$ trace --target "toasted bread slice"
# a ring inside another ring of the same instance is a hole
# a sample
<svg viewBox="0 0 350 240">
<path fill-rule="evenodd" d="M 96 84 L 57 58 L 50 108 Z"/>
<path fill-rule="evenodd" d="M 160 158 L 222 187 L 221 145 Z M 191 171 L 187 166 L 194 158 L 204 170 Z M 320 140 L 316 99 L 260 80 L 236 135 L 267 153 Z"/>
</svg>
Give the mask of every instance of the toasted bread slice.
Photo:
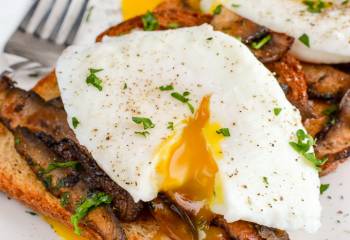
<svg viewBox="0 0 350 240">
<path fill-rule="evenodd" d="M 0 124 L 0 191 L 4 192 L 9 196 L 20 201 L 32 209 L 41 214 L 57 221 L 72 229 L 72 226 L 70 222 L 71 213 L 63 208 L 61 207 L 59 199 L 50 194 L 45 188 L 42 183 L 31 170 L 27 163 L 17 152 L 14 145 L 15 141 L 14 137 L 12 134 L 4 125 Z M 159 227 L 155 220 L 149 216 L 144 216 L 143 220 L 130 223 L 122 223 L 124 229 L 128 239 L 138 240 L 139 239 L 152 239 L 156 236 L 160 239 L 169 239 L 159 232 Z M 89 239 L 103 239 L 98 233 L 86 226 L 82 226 L 83 230 L 83 236 Z M 41 96 L 45 98 L 50 98 L 51 94 L 50 88 L 45 91 L 45 86 L 48 87 L 52 86 L 51 82 L 53 78 L 45 78 L 41 85 L 40 90 L 47 94 Z"/>
</svg>

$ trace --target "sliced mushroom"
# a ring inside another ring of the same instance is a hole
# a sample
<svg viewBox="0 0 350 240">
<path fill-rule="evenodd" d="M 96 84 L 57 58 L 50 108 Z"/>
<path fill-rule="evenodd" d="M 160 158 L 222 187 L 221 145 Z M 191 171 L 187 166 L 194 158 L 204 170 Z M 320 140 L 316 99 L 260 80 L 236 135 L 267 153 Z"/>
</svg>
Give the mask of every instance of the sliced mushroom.
<svg viewBox="0 0 350 240">
<path fill-rule="evenodd" d="M 334 119 L 334 113 L 335 113 L 337 109 L 337 105 L 327 102 L 323 100 L 309 100 L 308 102 L 313 116 L 304 120 L 303 124 L 307 131 L 312 137 L 316 137 L 321 132 L 326 130 L 326 129 L 331 123 Z"/>
<path fill-rule="evenodd" d="M 214 221 L 217 225 L 225 229 L 229 234 L 231 238 L 238 240 L 289 240 L 288 234 L 284 231 L 276 229 L 270 228 L 245 221 L 238 221 L 231 223 L 227 223 L 224 218 L 218 216 Z"/>
<path fill-rule="evenodd" d="M 350 74 L 339 70 L 333 67 L 328 65 L 324 65 L 310 64 L 302 63 L 308 87 L 308 91 L 311 98 L 312 97 L 326 99 L 340 99 L 350 87 Z"/>
<path fill-rule="evenodd" d="M 71 168 L 61 168 L 46 172 L 50 164 L 56 163 L 63 160 L 50 150 L 32 134 L 28 130 L 21 128 L 11 129 L 14 133 L 16 141 L 15 147 L 19 154 L 26 160 L 33 171 L 43 182 L 47 189 L 55 196 L 60 199 L 62 206 L 73 214 L 77 205 L 79 204 L 82 199 L 85 199 L 89 191 L 93 191 L 84 182 L 79 179 L 78 172 Z M 124 240 L 126 237 L 121 225 L 114 215 L 109 206 L 105 206 L 103 207 L 99 207 L 93 210 L 81 221 L 81 225 L 86 225 L 90 228 L 95 230 L 104 240 Z"/>
<path fill-rule="evenodd" d="M 340 104 L 340 110 L 338 114 L 338 117 L 335 123 L 325 135 L 318 142 L 315 150 L 318 158 L 323 158 L 327 156 L 328 160 L 322 168 L 322 176 L 334 170 L 338 165 L 340 163 L 346 160 L 350 157 L 350 89 L 344 96 Z"/>
<path fill-rule="evenodd" d="M 281 33 L 272 32 L 268 29 L 253 22 L 236 14 L 232 11 L 224 7 L 222 7 L 221 13 L 214 16 L 211 23 L 215 30 L 221 31 L 233 36 L 242 40 L 242 42 L 248 46 L 259 60 L 264 63 L 268 63 L 277 61 L 283 57 L 288 51 L 293 43 L 293 38 Z M 264 45 L 260 48 L 257 49 L 252 47 L 252 42 L 257 42 L 269 35 L 271 35 L 271 39 Z"/>
<path fill-rule="evenodd" d="M 73 132 L 70 128 L 67 122 L 67 116 L 64 109 L 56 107 L 46 102 L 33 92 L 26 92 L 14 87 L 9 79 L 3 78 L 0 82 L 0 119 L 9 129 L 26 128 L 35 135 L 47 146 L 64 160 L 67 161 L 75 160 L 80 162 L 86 174 L 84 179 L 88 184 L 109 194 L 113 197 L 113 208 L 120 219 L 130 221 L 135 219 L 142 209 L 143 204 L 141 202 L 135 203 L 129 193 L 109 178 L 106 174 L 97 164 L 86 149 L 80 145 Z"/>
</svg>

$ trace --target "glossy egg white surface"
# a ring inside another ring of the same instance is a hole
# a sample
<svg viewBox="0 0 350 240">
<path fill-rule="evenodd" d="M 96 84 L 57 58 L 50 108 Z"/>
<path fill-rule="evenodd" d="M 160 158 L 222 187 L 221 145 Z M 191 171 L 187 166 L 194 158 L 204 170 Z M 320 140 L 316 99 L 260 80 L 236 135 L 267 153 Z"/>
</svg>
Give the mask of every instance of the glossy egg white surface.
<svg viewBox="0 0 350 240">
<path fill-rule="evenodd" d="M 295 140 L 296 131 L 303 128 L 299 111 L 289 103 L 275 78 L 253 55 L 248 48 L 235 39 L 223 33 L 214 31 L 208 24 L 199 27 L 185 28 L 175 30 L 148 32 L 138 31 L 119 37 L 105 38 L 103 42 L 84 46 L 73 46 L 68 48 L 59 59 L 56 70 L 59 86 L 69 122 L 78 139 L 91 153 L 101 168 L 117 183 L 128 191 L 135 200 L 149 201 L 155 198 L 160 190 L 161 175 L 156 167 L 160 160 L 159 147 L 172 135 L 166 147 L 171 148 L 186 126 L 185 120 L 193 115 L 187 105 L 171 97 L 170 92 L 158 90 L 160 86 L 172 85 L 177 92 L 188 92 L 191 103 L 196 111 L 202 99 L 206 96 L 211 96 L 210 105 L 210 121 L 230 130 L 230 136 L 223 139 L 220 143 L 220 156 L 212 154 L 219 169 L 216 177 L 220 179 L 223 197 L 223 201 L 214 201 L 210 208 L 214 213 L 221 214 L 229 221 L 245 220 L 272 227 L 288 230 L 302 229 L 314 233 L 320 226 L 319 178 L 317 170 L 290 147 L 289 142 Z M 146 138 L 134 133 L 144 129 L 131 120 L 135 115 L 150 118 L 155 125 Z M 86 83 L 90 68 L 102 70 L 96 74 L 102 81 L 102 91 Z M 276 117 L 273 112 L 273 108 L 281 108 L 282 112 Z M 80 123 L 75 129 L 72 123 L 73 117 L 78 119 Z M 168 130 L 167 125 L 169 121 L 174 122 L 174 130 Z M 206 139 L 211 150 L 210 139 Z M 268 186 L 263 179 L 268 178 Z"/>
</svg>

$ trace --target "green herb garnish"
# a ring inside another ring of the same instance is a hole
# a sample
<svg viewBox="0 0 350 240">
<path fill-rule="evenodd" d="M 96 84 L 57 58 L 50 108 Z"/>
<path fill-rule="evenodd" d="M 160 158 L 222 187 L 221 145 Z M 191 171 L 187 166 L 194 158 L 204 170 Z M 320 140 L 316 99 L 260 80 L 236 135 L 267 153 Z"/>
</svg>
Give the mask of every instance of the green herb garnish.
<svg viewBox="0 0 350 240">
<path fill-rule="evenodd" d="M 350 1 L 350 0 L 345 0 L 340 4 L 344 5 L 348 4 Z"/>
<path fill-rule="evenodd" d="M 222 5 L 221 4 L 219 5 L 214 9 L 213 14 L 214 15 L 219 15 L 221 13 L 222 9 Z"/>
<path fill-rule="evenodd" d="M 83 218 L 92 210 L 103 204 L 110 204 L 112 201 L 112 197 L 102 192 L 97 192 L 99 193 L 95 193 L 91 196 L 85 199 L 80 206 L 75 209 L 75 213 L 71 217 L 71 223 L 72 223 L 74 227 L 74 231 L 77 235 L 81 235 L 81 231 L 79 227 L 79 221 Z"/>
<path fill-rule="evenodd" d="M 336 113 L 337 113 L 338 109 L 338 106 L 334 104 L 332 105 L 328 108 L 323 111 L 322 114 L 328 116 L 330 116 Z"/>
<path fill-rule="evenodd" d="M 230 132 L 228 128 L 222 128 L 216 131 L 217 134 L 221 134 L 225 137 L 230 137 Z"/>
<path fill-rule="evenodd" d="M 144 129 L 144 130 L 152 128 L 156 127 L 155 126 L 152 122 L 151 119 L 142 117 L 132 117 L 133 122 L 137 124 L 142 124 Z"/>
<path fill-rule="evenodd" d="M 62 207 L 66 207 L 68 205 L 70 197 L 70 193 L 68 192 L 64 192 L 61 197 L 60 199 L 60 203 Z"/>
<path fill-rule="evenodd" d="M 94 7 L 95 6 L 90 6 L 88 10 L 86 11 L 88 12 L 86 18 L 86 22 L 89 22 L 90 20 L 90 16 L 91 18 L 92 11 Z"/>
<path fill-rule="evenodd" d="M 19 145 L 20 144 L 20 140 L 19 137 L 15 137 L 15 145 Z"/>
<path fill-rule="evenodd" d="M 43 176 L 42 178 L 44 185 L 47 189 L 50 189 L 52 186 L 52 175 L 45 175 L 47 176 Z"/>
<path fill-rule="evenodd" d="M 171 85 L 165 85 L 167 86 L 162 86 L 158 88 L 162 91 L 169 91 L 174 90 L 174 87 Z"/>
<path fill-rule="evenodd" d="M 302 35 L 298 38 L 300 42 L 301 42 L 306 46 L 309 48 L 310 48 L 310 40 L 308 35 L 304 33 L 303 35 Z"/>
<path fill-rule="evenodd" d="M 322 1 L 324 0 L 304 0 L 303 3 L 307 6 L 307 10 L 312 13 L 320 13 L 325 9 L 333 5 L 331 4 L 333 3 Z"/>
<path fill-rule="evenodd" d="M 189 102 L 191 100 L 187 97 L 191 94 L 189 92 L 185 92 L 182 94 L 181 94 L 177 92 L 174 92 L 170 95 L 174 98 L 183 103 L 187 104 L 187 105 L 189 108 L 192 114 L 193 112 L 194 114 L 194 109 L 193 105 Z"/>
<path fill-rule="evenodd" d="M 296 142 L 289 142 L 290 145 L 294 150 L 300 154 L 307 160 L 311 163 L 319 170 L 322 165 L 327 161 L 327 158 L 323 159 L 318 159 L 313 151 L 310 151 L 312 146 L 316 144 L 313 138 L 309 135 L 304 132 L 304 130 L 300 129 L 299 129 L 296 134 L 298 141 Z"/>
<path fill-rule="evenodd" d="M 158 20 L 156 18 L 152 12 L 148 11 L 142 18 L 143 27 L 145 31 L 152 31 L 156 30 L 159 26 Z"/>
<path fill-rule="evenodd" d="M 151 134 L 147 131 L 143 131 L 141 132 L 139 131 L 135 131 L 135 134 L 140 135 L 144 137 L 148 137 L 147 136 Z"/>
<path fill-rule="evenodd" d="M 102 86 L 102 80 L 95 74 L 104 70 L 102 69 L 94 69 L 90 68 L 89 71 L 90 72 L 88 77 L 86 79 L 86 83 L 89 84 L 90 84 L 96 88 L 100 91 L 102 91 L 103 87 Z"/>
<path fill-rule="evenodd" d="M 25 211 L 27 213 L 33 216 L 36 216 L 38 214 L 32 211 L 27 211 L 29 210 Z"/>
<path fill-rule="evenodd" d="M 123 88 L 123 90 L 127 89 L 127 85 L 128 84 L 124 83 Z"/>
<path fill-rule="evenodd" d="M 274 108 L 273 111 L 275 116 L 277 116 L 281 113 L 282 109 L 280 108 Z"/>
<path fill-rule="evenodd" d="M 269 185 L 268 179 L 265 175 L 263 178 L 263 181 L 265 185 Z"/>
<path fill-rule="evenodd" d="M 233 4 L 235 3 L 231 4 L 231 5 L 233 8 L 237 8 L 240 7 L 240 4 Z"/>
<path fill-rule="evenodd" d="M 330 185 L 331 184 L 321 184 L 320 187 L 320 194 L 323 194 L 327 189 L 328 191 L 328 189 Z"/>
<path fill-rule="evenodd" d="M 167 129 L 174 130 L 174 123 L 172 122 L 168 122 L 168 124 Z"/>
<path fill-rule="evenodd" d="M 80 123 L 78 119 L 75 117 L 73 117 L 72 120 L 72 124 L 74 129 L 76 129 Z"/>
<path fill-rule="evenodd" d="M 60 162 L 50 163 L 46 169 L 42 171 L 43 174 L 47 174 L 56 169 L 65 168 L 70 168 L 77 169 L 77 168 L 79 164 L 77 161 L 70 161 L 66 162 Z"/>
<path fill-rule="evenodd" d="M 177 23 L 170 23 L 168 26 L 169 29 L 176 29 L 180 27 L 181 26 Z"/>
<path fill-rule="evenodd" d="M 270 34 L 266 36 L 260 40 L 256 42 L 252 42 L 251 46 L 253 47 L 251 48 L 257 49 L 257 50 L 262 48 L 264 46 L 272 39 L 272 34 L 271 36 Z"/>
</svg>

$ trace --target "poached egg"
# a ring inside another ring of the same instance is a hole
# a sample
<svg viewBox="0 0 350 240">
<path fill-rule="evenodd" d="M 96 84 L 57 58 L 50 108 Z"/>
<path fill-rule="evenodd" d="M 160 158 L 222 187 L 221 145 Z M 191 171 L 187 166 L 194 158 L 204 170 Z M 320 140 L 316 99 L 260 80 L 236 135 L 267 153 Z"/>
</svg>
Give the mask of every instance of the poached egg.
<svg viewBox="0 0 350 240">
<path fill-rule="evenodd" d="M 311 0 L 308 1 L 294 0 L 201 0 L 202 11 L 211 12 L 213 8 L 219 4 L 223 4 L 227 8 L 233 11 L 239 15 L 268 28 L 274 31 L 284 33 L 295 38 L 296 40 L 291 50 L 294 55 L 300 59 L 308 62 L 333 64 L 340 63 L 350 63 L 350 2 L 342 0 L 331 0 L 327 1 Z"/>
<path fill-rule="evenodd" d="M 295 132 L 303 128 L 299 111 L 289 103 L 273 74 L 266 69 L 242 43 L 226 34 L 215 31 L 208 24 L 197 27 L 152 32 L 136 31 L 120 37 L 105 38 L 103 42 L 84 46 L 73 46 L 68 48 L 59 59 L 56 69 L 56 73 L 68 120 L 78 139 L 90 152 L 100 167 L 108 174 L 111 179 L 128 191 L 135 200 L 151 201 L 160 192 L 175 193 L 200 204 L 213 213 L 223 215 L 228 222 L 245 220 L 268 226 L 287 230 L 302 229 L 314 233 L 320 226 L 319 179 L 317 170 L 290 147 L 289 142 L 296 140 Z M 274 109 L 280 109 L 280 114 L 274 114 Z"/>
</svg>

